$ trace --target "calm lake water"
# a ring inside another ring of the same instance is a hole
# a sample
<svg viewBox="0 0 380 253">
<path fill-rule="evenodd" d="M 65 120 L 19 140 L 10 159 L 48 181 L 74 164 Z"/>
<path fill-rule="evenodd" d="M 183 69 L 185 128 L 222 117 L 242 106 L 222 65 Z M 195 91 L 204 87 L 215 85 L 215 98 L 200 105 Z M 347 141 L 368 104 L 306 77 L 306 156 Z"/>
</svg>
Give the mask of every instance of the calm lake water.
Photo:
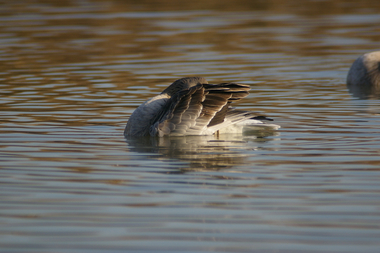
<svg viewBox="0 0 380 253">
<path fill-rule="evenodd" d="M 354 99 L 347 90 L 345 80 L 350 65 L 360 54 L 380 49 L 380 8 L 378 0 L 348 1 L 243 1 L 209 1 L 180 3 L 176 1 L 2 1 L 0 9 L 0 252 L 52 253 L 75 252 L 267 252 L 311 253 L 322 252 L 380 252 L 380 101 Z M 235 105 L 239 108 L 255 111 L 273 118 L 282 128 L 275 132 L 257 134 L 129 140 L 124 139 L 123 129 L 133 110 L 146 99 L 157 94 L 173 81 L 184 76 L 202 76 L 212 83 L 231 81 L 250 84 L 253 90 L 248 97 Z"/>
</svg>

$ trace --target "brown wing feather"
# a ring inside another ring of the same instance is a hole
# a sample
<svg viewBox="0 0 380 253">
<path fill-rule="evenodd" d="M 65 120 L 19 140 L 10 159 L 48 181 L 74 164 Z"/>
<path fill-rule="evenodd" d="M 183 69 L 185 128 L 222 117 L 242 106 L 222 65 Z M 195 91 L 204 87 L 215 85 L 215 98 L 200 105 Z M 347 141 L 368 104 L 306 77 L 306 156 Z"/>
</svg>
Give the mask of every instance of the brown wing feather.
<svg viewBox="0 0 380 253">
<path fill-rule="evenodd" d="M 202 102 L 204 98 L 204 90 L 202 85 L 198 85 L 185 90 L 183 90 L 175 94 L 168 102 L 169 108 L 165 109 L 166 113 L 153 125 L 153 136 L 156 132 L 160 136 L 168 135 L 170 134 L 177 135 L 181 135 L 185 134 L 188 128 L 195 124 L 195 121 L 198 117 L 202 109 Z"/>
<path fill-rule="evenodd" d="M 222 123 L 224 120 L 225 116 L 229 109 L 229 105 L 233 100 L 237 100 L 246 97 L 249 93 L 250 86 L 246 85 L 233 83 L 222 83 L 220 84 L 202 84 L 206 92 L 207 92 L 203 103 L 202 102 L 203 108 L 199 118 L 197 120 L 195 126 L 188 130 L 188 134 L 199 134 L 207 127 L 213 126 Z"/>
<path fill-rule="evenodd" d="M 151 130 L 153 133 L 158 133 L 159 136 L 170 135 L 198 135 L 202 133 L 206 127 L 213 126 L 223 122 L 225 117 L 229 110 L 229 104 L 234 100 L 238 100 L 247 96 L 250 88 L 248 85 L 244 85 L 232 83 L 223 83 L 221 84 L 199 84 L 177 93 L 171 98 L 165 110 L 166 111 L 154 125 Z"/>
<path fill-rule="evenodd" d="M 226 114 L 230 106 L 230 103 L 227 103 L 222 107 L 220 111 L 217 112 L 207 126 L 208 127 L 210 127 L 221 123 L 225 121 L 224 120 L 226 116 Z"/>
<path fill-rule="evenodd" d="M 213 93 L 211 92 L 207 94 L 205 99 L 203 103 L 202 102 L 203 108 L 199 118 L 197 119 L 196 124 L 193 128 L 195 130 L 200 131 L 204 130 L 204 128 L 208 126 L 217 113 L 221 111 L 223 107 L 227 105 L 229 97 L 230 99 L 232 94 L 228 93 Z"/>
<path fill-rule="evenodd" d="M 208 126 L 209 127 L 222 123 L 224 120 L 228 111 L 229 111 L 231 102 L 234 100 L 238 100 L 248 96 L 250 88 L 250 86 L 242 84 L 230 83 L 223 83 L 216 86 L 218 87 L 213 86 L 215 85 L 208 85 L 207 90 L 211 93 L 215 92 L 213 93 L 227 92 L 231 94 L 231 97 L 229 98 L 227 103 L 222 107 L 220 111 L 218 111 L 209 123 Z"/>
</svg>

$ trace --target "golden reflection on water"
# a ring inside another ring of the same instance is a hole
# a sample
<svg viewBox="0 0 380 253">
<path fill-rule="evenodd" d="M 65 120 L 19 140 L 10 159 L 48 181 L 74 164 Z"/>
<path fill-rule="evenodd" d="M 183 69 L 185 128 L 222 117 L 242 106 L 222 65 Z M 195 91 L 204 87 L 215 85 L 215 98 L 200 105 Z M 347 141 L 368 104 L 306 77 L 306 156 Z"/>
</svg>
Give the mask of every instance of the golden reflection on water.
<svg viewBox="0 0 380 253">
<path fill-rule="evenodd" d="M 362 53 L 379 49 L 380 33 L 380 7 L 377 0 L 299 1 L 262 0 L 212 1 L 48 1 L 5 1 L 0 8 L 0 162 L 1 187 L 0 216 L 2 220 L 0 244 L 2 249 L 21 252 L 44 251 L 122 252 L 147 251 L 179 252 L 185 249 L 195 252 L 217 251 L 230 252 L 252 252 L 252 248 L 266 252 L 375 252 L 379 247 L 379 142 L 379 100 L 354 100 L 346 89 L 345 78 L 350 65 Z M 142 102 L 160 92 L 178 77 L 205 76 L 210 83 L 228 81 L 247 83 L 252 86 L 252 94 L 235 106 L 272 117 L 281 127 L 280 131 L 263 135 L 171 138 L 140 140 L 124 140 L 123 130 L 130 114 Z"/>
<path fill-rule="evenodd" d="M 28 4 L 8 5 L 9 10 L 2 18 L 1 34 L 5 44 L 0 65 L 4 99 L 1 105 L 3 111 L 11 111 L 34 122 L 54 122 L 72 125 L 99 124 L 108 118 L 119 117 L 119 112 L 124 111 L 126 117 L 140 103 L 179 77 L 197 75 L 203 75 L 212 82 L 229 81 L 249 82 L 259 89 L 271 90 L 242 103 L 254 104 L 269 115 L 285 105 L 279 92 L 294 87 L 314 90 L 316 86 L 309 81 L 317 79 L 336 84 L 336 87 L 326 87 L 326 92 L 336 92 L 336 88 L 342 89 L 344 72 L 352 60 L 351 55 L 347 56 L 347 50 L 364 50 L 362 42 L 369 47 L 371 43 L 379 40 L 379 33 L 373 32 L 364 33 L 362 29 L 377 31 L 378 16 L 361 14 L 358 19 L 366 17 L 367 23 L 344 23 L 344 16 L 348 18 L 359 8 L 373 5 L 374 1 L 349 2 L 345 1 L 323 2 L 310 2 L 308 8 L 295 8 L 300 2 L 284 3 L 280 1 L 238 1 L 232 7 L 227 2 L 207 1 L 202 4 L 191 3 L 181 4 L 181 12 L 175 11 L 179 5 L 171 1 L 133 4 L 117 1 L 106 3 L 102 1 L 76 6 L 72 2 L 64 1 L 57 3 L 42 4 L 37 14 L 38 6 Z M 73 109 L 82 113 L 79 119 L 76 113 L 71 119 Z M 25 113 L 25 107 L 34 109 L 32 113 Z M 333 65 L 337 74 L 329 73 Z M 112 120 L 111 124 L 117 124 L 118 119 Z M 288 94 L 294 98 L 298 93 Z M 358 32 L 362 41 L 357 41 Z M 324 78 L 330 74 L 330 80 Z M 117 114 L 109 110 L 116 109 Z M 272 108 L 265 108 L 270 103 Z"/>
<path fill-rule="evenodd" d="M 230 169 L 237 166 L 247 164 L 248 162 L 247 158 L 249 155 L 240 151 L 247 150 L 247 142 L 256 143 L 248 148 L 251 150 L 258 150 L 260 144 L 270 140 L 264 137 L 280 135 L 277 131 L 257 132 L 248 134 L 243 137 L 240 135 L 229 135 L 225 134 L 218 136 L 196 136 L 157 138 L 139 138 L 126 140 L 131 152 L 148 153 L 157 153 L 161 155 L 161 159 L 174 159 L 179 161 L 188 163 L 189 168 L 183 168 L 183 166 L 179 166 L 179 171 L 202 171 L 226 169 Z"/>
</svg>

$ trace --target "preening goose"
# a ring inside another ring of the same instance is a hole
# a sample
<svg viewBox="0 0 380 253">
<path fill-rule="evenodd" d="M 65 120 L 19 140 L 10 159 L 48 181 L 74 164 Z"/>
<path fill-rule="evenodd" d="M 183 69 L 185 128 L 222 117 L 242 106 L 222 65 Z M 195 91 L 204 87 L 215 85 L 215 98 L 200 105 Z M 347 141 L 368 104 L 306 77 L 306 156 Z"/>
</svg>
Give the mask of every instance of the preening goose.
<svg viewBox="0 0 380 253">
<path fill-rule="evenodd" d="M 123 134 L 128 137 L 155 136 L 176 136 L 199 135 L 212 135 L 217 132 L 221 133 L 228 132 L 242 132 L 245 127 L 250 126 L 256 126 L 273 129 L 278 129 L 279 125 L 269 124 L 265 124 L 260 120 L 272 120 L 262 116 L 258 116 L 249 111 L 237 110 L 230 107 L 230 105 L 233 101 L 241 99 L 248 95 L 250 89 L 249 85 L 233 83 L 209 84 L 204 77 L 186 77 L 175 81 L 160 94 L 148 100 L 141 105 L 133 112 L 128 121 Z"/>
</svg>

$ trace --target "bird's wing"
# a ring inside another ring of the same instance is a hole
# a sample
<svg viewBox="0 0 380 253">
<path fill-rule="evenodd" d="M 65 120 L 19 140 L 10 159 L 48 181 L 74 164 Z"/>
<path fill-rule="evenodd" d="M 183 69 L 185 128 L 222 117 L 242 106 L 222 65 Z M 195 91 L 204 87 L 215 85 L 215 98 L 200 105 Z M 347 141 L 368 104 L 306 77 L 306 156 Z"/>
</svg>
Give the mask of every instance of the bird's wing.
<svg viewBox="0 0 380 253">
<path fill-rule="evenodd" d="M 186 90 L 183 90 L 177 93 L 170 99 L 156 122 L 151 126 L 151 135 L 165 136 L 166 135 L 176 135 L 180 136 L 187 135 L 204 135 L 208 127 L 216 125 L 223 122 L 228 110 L 229 105 L 233 100 L 237 100 L 246 97 L 250 88 L 248 85 L 237 84 L 233 83 L 223 83 L 221 84 L 199 84 Z"/>
<path fill-rule="evenodd" d="M 218 111 L 216 113 L 207 126 L 211 127 L 218 124 L 223 123 L 231 103 L 236 100 L 239 100 L 249 95 L 250 86 L 248 85 L 239 84 L 233 83 L 222 83 L 217 85 L 210 84 L 204 85 L 209 94 L 215 97 L 221 96 L 223 94 L 228 94 L 232 95 L 228 98 L 227 103 L 225 103 L 223 107 Z"/>
</svg>

